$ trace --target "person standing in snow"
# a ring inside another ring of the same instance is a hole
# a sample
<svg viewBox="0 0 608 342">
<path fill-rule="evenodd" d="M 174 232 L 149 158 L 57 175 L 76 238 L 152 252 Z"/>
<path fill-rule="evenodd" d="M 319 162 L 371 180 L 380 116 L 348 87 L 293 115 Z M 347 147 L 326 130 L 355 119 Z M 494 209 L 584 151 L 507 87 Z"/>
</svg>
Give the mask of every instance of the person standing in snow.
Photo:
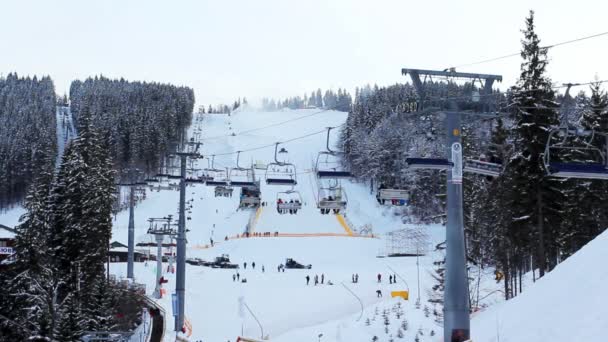
<svg viewBox="0 0 608 342">
<path fill-rule="evenodd" d="M 309 285 L 310 277 L 308 274 L 306 277 L 306 285 L 308 286 Z"/>
<path fill-rule="evenodd" d="M 396 280 L 396 274 L 393 274 L 393 283 L 394 283 L 398 282 Z"/>
<path fill-rule="evenodd" d="M 245 263 L 244 261 L 244 269 L 246 269 L 247 265 L 246 261 Z"/>
<path fill-rule="evenodd" d="M 393 279 L 392 275 L 389 275 L 389 284 L 392 284 L 393 280 Z"/>
<path fill-rule="evenodd" d="M 318 275 L 315 275 L 314 279 L 315 283 L 315 286 L 318 285 L 319 281 L 319 279 Z"/>
<path fill-rule="evenodd" d="M 321 277 L 321 284 L 324 284 L 324 274 L 322 274 Z"/>
<path fill-rule="evenodd" d="M 255 262 L 252 262 L 252 269 L 255 269 Z"/>
<path fill-rule="evenodd" d="M 355 283 L 358 283 L 358 277 L 359 279 L 358 275 L 359 274 L 355 274 Z"/>
<path fill-rule="evenodd" d="M 377 276 L 378 283 L 381 283 L 381 275 L 380 272 Z"/>
<path fill-rule="evenodd" d="M 240 280 L 240 274 L 237 272 L 236 274 L 237 280 Z"/>
<path fill-rule="evenodd" d="M 264 265 L 262 265 L 262 273 L 266 272 L 265 271 Z"/>
<path fill-rule="evenodd" d="M 352 283 L 355 283 L 355 276 L 356 275 L 352 274 Z"/>
<path fill-rule="evenodd" d="M 381 290 L 378 290 L 376 291 L 377 295 L 378 298 L 382 297 L 382 293 Z"/>
<path fill-rule="evenodd" d="M 236 274 L 233 274 L 233 282 L 237 281 L 236 280 Z"/>
</svg>

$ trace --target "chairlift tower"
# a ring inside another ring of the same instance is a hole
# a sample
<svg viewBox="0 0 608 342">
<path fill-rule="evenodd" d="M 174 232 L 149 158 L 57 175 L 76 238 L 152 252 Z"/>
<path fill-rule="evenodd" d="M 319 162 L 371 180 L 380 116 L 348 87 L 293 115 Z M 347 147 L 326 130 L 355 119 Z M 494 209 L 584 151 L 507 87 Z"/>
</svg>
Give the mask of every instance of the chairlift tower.
<svg viewBox="0 0 608 342">
<path fill-rule="evenodd" d="M 180 160 L 180 183 L 179 185 L 180 191 L 178 229 L 176 238 L 177 250 L 176 285 L 177 305 L 178 309 L 177 316 L 175 320 L 175 331 L 180 331 L 184 324 L 185 300 L 185 271 L 186 249 L 186 217 L 185 213 L 186 209 L 186 183 L 205 183 L 204 179 L 198 178 L 187 178 L 187 163 L 188 159 L 198 159 L 203 157 L 198 151 L 201 143 L 186 143 L 184 151 L 175 153 Z"/>
<path fill-rule="evenodd" d="M 176 231 L 171 227 L 172 215 L 168 215 L 167 217 L 157 218 L 149 218 L 148 221 L 150 224 L 147 234 L 154 235 L 157 245 L 157 270 L 156 285 L 155 290 L 153 295 L 157 298 L 161 298 L 161 287 L 160 280 L 162 276 L 162 243 L 166 235 L 172 237 L 176 235 Z"/>
<path fill-rule="evenodd" d="M 468 114 L 486 116 L 496 116 L 496 113 L 487 113 L 492 109 L 490 105 L 483 106 L 485 113 L 460 112 L 456 101 L 450 100 L 448 111 L 437 111 L 444 114 L 447 131 L 447 158 L 437 163 L 427 163 L 426 167 L 422 166 L 418 168 L 447 169 L 447 213 L 446 236 L 446 267 L 444 299 L 444 342 L 452 342 L 470 340 L 469 298 L 463 216 L 463 199 L 462 176 L 463 168 L 461 136 L 461 115 Z M 474 82 L 479 80 L 482 84 L 485 97 L 490 96 L 494 81 L 502 81 L 502 76 L 493 75 L 457 72 L 453 69 L 441 71 L 403 68 L 402 75 L 409 75 L 415 87 L 419 97 L 418 110 L 422 112 L 426 95 L 425 82 L 427 78 L 437 77 L 465 79 Z M 425 80 L 420 80 L 423 75 Z"/>
<path fill-rule="evenodd" d="M 117 184 L 117 185 L 127 187 L 130 189 L 129 196 L 129 213 L 128 236 L 128 248 L 127 271 L 127 278 L 134 279 L 134 232 L 135 228 L 134 217 L 135 193 L 144 190 L 140 187 L 148 185 L 146 182 L 136 182 L 137 174 L 141 173 L 137 168 L 130 168 L 124 172 L 127 174 L 127 182 Z"/>
</svg>

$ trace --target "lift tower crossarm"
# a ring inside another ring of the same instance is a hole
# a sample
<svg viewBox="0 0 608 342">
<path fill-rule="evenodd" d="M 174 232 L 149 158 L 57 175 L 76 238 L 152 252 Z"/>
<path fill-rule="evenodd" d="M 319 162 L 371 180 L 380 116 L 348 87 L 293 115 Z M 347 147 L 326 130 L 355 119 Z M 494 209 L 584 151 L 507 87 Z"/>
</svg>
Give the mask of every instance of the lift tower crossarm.
<svg viewBox="0 0 608 342">
<path fill-rule="evenodd" d="M 457 72 L 454 70 L 446 70 L 442 71 L 434 70 L 420 69 L 402 68 L 402 75 L 405 76 L 408 74 L 413 75 L 413 74 L 422 75 L 432 76 L 449 77 L 455 78 L 474 79 L 487 80 L 491 79 L 502 83 L 502 75 L 484 74 L 475 73 Z"/>
</svg>

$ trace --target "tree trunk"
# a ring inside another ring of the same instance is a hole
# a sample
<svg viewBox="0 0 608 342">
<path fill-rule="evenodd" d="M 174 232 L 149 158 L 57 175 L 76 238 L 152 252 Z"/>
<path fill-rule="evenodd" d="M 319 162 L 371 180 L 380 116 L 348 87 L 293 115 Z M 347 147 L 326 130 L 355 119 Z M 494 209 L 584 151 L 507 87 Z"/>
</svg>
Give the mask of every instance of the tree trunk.
<svg viewBox="0 0 608 342">
<path fill-rule="evenodd" d="M 541 186 L 541 182 L 539 182 L 537 186 L 537 208 L 538 212 L 537 217 L 537 228 L 538 244 L 538 248 L 539 272 L 539 278 L 543 277 L 546 269 L 546 259 L 544 239 L 543 216 L 543 210 L 542 212 L 543 204 Z"/>
</svg>

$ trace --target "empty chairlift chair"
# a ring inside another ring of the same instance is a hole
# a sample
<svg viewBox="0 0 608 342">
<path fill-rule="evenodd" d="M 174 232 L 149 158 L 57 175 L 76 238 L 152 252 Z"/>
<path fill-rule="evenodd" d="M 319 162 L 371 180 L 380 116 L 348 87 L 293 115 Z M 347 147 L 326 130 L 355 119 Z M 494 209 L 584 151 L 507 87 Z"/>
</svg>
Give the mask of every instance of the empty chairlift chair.
<svg viewBox="0 0 608 342">
<path fill-rule="evenodd" d="M 240 155 L 241 151 L 237 151 L 237 156 L 236 167 L 230 169 L 229 174 L 230 185 L 234 187 L 256 187 L 255 177 L 252 166 L 249 168 L 241 167 L 239 163 Z"/>
<path fill-rule="evenodd" d="M 502 171 L 502 164 L 489 162 L 484 160 L 485 158 L 482 156 L 479 160 L 475 160 L 471 159 L 465 161 L 463 171 L 483 175 L 493 177 L 497 177 Z"/>
<path fill-rule="evenodd" d="M 295 186 L 297 183 L 297 174 L 296 167 L 294 164 L 287 162 L 287 157 L 288 151 L 282 147 L 280 151 L 278 149 L 279 142 L 275 144 L 274 162 L 269 163 L 266 168 L 265 176 L 266 184 L 269 185 L 280 185 Z M 277 159 L 280 154 L 283 160 Z"/>
<path fill-rule="evenodd" d="M 582 131 L 563 127 L 552 130 L 549 135 L 543 158 L 547 174 L 554 177 L 569 178 L 592 179 L 608 180 L 608 166 L 606 160 L 606 154 L 593 145 L 594 139 L 598 133 L 591 131 Z M 602 135 L 606 144 L 606 148 L 608 148 L 608 135 Z M 575 154 L 578 160 L 572 160 Z"/>
<path fill-rule="evenodd" d="M 447 159 L 441 158 L 406 158 L 406 163 L 410 169 L 429 169 L 446 170 L 452 167 L 454 164 Z"/>
<path fill-rule="evenodd" d="M 344 152 L 331 150 L 329 141 L 330 133 L 333 127 L 328 127 L 326 142 L 326 151 L 319 152 L 317 158 L 315 166 L 315 172 L 318 179 L 345 179 L 352 178 L 352 173 L 342 165 L 341 157 L 344 155 Z"/>
<path fill-rule="evenodd" d="M 208 186 L 223 186 L 225 187 L 229 185 L 228 170 L 227 168 L 223 169 L 219 169 L 214 167 L 214 161 L 215 155 L 212 155 L 211 161 L 208 159 L 209 166 L 203 170 L 205 171 L 207 177 L 206 184 Z"/>
</svg>

